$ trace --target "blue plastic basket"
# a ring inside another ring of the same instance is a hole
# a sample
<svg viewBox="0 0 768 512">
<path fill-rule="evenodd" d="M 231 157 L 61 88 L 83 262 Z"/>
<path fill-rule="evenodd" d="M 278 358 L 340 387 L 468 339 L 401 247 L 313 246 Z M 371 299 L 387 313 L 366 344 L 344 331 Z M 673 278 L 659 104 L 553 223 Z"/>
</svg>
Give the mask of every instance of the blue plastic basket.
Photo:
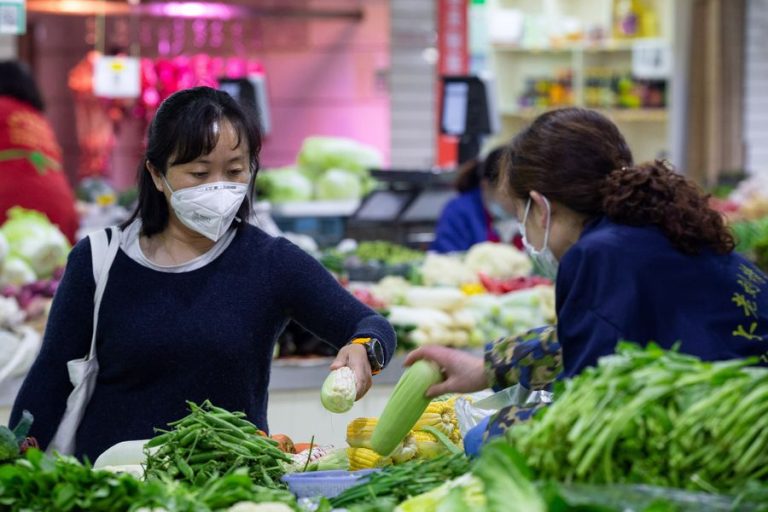
<svg viewBox="0 0 768 512">
<path fill-rule="evenodd" d="M 297 498 L 309 498 L 319 496 L 324 496 L 328 498 L 335 497 L 348 488 L 358 484 L 363 483 L 372 472 L 379 471 L 373 469 L 352 472 L 341 470 L 321 471 L 301 473 L 296 473 L 284 476 L 282 479 Z"/>
</svg>

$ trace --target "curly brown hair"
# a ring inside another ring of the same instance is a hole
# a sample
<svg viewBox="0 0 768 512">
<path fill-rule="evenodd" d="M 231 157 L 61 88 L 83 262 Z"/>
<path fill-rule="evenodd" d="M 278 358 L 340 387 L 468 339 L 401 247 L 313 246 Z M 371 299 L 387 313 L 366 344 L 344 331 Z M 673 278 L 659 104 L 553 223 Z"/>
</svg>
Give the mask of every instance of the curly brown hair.
<svg viewBox="0 0 768 512">
<path fill-rule="evenodd" d="M 722 255 L 731 252 L 735 246 L 734 238 L 721 215 L 709 206 L 708 199 L 694 182 L 677 173 L 667 162 L 658 160 L 634 166 L 631 152 L 623 136 L 613 122 L 597 112 L 579 108 L 566 108 L 543 113 L 511 141 L 501 167 L 503 177 L 501 182 L 512 195 L 525 200 L 533 190 L 589 218 L 605 215 L 614 222 L 635 226 L 657 225 L 677 249 L 688 254 L 696 254 L 706 247 Z"/>
<path fill-rule="evenodd" d="M 675 247 L 687 254 L 696 254 L 705 246 L 719 253 L 730 253 L 735 247 L 734 237 L 726 225 L 722 215 L 709 207 L 708 199 L 694 183 L 674 171 L 666 161 L 657 160 L 636 166 L 616 170 L 609 174 L 603 188 L 603 210 L 612 221 L 629 225 L 646 225 L 651 224 L 659 226 Z"/>
</svg>

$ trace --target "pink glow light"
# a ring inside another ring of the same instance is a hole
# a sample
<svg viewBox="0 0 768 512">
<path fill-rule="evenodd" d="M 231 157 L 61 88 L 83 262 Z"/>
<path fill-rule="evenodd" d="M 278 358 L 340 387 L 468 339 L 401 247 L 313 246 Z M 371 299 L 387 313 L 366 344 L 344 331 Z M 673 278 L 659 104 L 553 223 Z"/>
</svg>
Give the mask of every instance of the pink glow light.
<svg viewBox="0 0 768 512">
<path fill-rule="evenodd" d="M 154 14 L 159 14 L 173 17 L 186 18 L 200 18 L 231 19 L 237 17 L 241 10 L 239 7 L 220 3 L 196 2 L 169 2 L 167 3 L 150 3 L 144 4 L 144 8 Z"/>
</svg>

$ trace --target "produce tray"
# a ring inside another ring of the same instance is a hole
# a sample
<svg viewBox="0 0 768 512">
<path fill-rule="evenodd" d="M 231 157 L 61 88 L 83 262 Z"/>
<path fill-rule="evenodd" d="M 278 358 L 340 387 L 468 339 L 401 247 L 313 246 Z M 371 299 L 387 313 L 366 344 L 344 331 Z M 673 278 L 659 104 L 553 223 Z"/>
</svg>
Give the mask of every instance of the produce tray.
<svg viewBox="0 0 768 512">
<path fill-rule="evenodd" d="M 341 470 L 321 471 L 302 473 L 296 473 L 284 476 L 282 479 L 297 498 L 310 498 L 318 496 L 323 496 L 327 498 L 332 498 L 338 495 L 346 489 L 364 482 L 371 473 L 378 470 L 371 469 L 352 472 Z"/>
</svg>

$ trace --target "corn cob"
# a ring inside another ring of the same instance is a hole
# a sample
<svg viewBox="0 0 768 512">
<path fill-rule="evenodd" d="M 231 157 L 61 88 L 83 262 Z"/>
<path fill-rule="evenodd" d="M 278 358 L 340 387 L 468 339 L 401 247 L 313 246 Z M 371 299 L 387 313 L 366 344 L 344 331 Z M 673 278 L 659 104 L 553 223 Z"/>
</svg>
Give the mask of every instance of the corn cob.
<svg viewBox="0 0 768 512">
<path fill-rule="evenodd" d="M 447 435 L 451 435 L 457 427 L 457 421 L 454 408 L 446 401 L 432 401 L 429 405 L 424 413 L 414 425 L 413 430 L 422 430 L 426 426 L 431 426 L 441 431 Z"/>
<path fill-rule="evenodd" d="M 350 447 L 359 448 L 366 448 L 371 449 L 371 437 L 377 422 L 377 418 L 368 418 L 363 417 L 352 420 L 347 427 L 346 441 Z"/>
<path fill-rule="evenodd" d="M 417 447 L 417 458 L 422 459 L 431 459 L 448 452 L 447 448 L 433 435 L 427 432 L 419 431 L 412 432 L 412 435 Z"/>
<path fill-rule="evenodd" d="M 380 468 L 391 464 L 391 459 L 380 455 L 372 450 L 365 448 L 355 448 L 351 447 L 346 449 L 349 460 L 349 465 L 350 471 L 355 471 L 365 469 Z"/>
<path fill-rule="evenodd" d="M 411 431 L 404 439 L 401 444 L 393 452 L 391 456 L 393 463 L 399 464 L 415 458 L 418 452 L 418 447 Z"/>
<path fill-rule="evenodd" d="M 381 415 L 372 435 L 371 444 L 374 450 L 380 454 L 389 455 L 405 437 L 428 406 L 431 400 L 425 396 L 426 391 L 433 385 L 441 382 L 443 378 L 438 365 L 430 361 L 419 360 L 406 370 L 398 382 Z"/>
</svg>

